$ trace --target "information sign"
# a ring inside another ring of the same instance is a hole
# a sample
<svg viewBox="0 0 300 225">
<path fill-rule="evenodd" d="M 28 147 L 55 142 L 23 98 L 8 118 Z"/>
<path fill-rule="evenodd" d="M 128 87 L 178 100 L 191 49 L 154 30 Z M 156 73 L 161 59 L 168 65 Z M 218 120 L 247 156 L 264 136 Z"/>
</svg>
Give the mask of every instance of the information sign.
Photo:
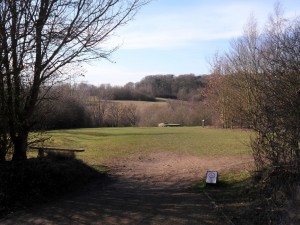
<svg viewBox="0 0 300 225">
<path fill-rule="evenodd" d="M 209 184 L 216 184 L 218 179 L 218 172 L 216 171 L 207 171 L 206 178 L 206 183 Z"/>
</svg>

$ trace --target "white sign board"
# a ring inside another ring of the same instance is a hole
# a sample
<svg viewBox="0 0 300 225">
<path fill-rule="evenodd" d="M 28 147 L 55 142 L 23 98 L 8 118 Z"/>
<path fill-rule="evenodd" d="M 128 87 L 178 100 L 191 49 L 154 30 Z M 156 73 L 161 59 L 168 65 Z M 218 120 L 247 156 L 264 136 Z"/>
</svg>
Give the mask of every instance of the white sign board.
<svg viewBox="0 0 300 225">
<path fill-rule="evenodd" d="M 216 184 L 217 182 L 218 176 L 218 172 L 216 171 L 207 171 L 206 178 L 206 183 L 209 184 Z"/>
</svg>

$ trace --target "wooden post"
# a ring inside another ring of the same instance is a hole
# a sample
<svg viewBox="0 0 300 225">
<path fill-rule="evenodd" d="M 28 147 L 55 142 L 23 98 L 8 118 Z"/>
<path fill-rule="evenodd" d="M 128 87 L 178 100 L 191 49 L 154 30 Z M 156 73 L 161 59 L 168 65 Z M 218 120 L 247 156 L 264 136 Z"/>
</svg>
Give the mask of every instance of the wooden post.
<svg viewBox="0 0 300 225">
<path fill-rule="evenodd" d="M 42 148 L 38 148 L 38 158 L 44 157 L 44 149 Z"/>
</svg>

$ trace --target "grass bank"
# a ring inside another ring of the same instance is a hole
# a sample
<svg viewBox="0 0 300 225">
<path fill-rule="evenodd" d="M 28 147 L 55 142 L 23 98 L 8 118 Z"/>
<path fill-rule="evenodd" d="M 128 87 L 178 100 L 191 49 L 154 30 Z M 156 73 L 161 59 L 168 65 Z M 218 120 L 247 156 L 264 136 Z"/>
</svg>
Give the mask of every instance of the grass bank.
<svg viewBox="0 0 300 225">
<path fill-rule="evenodd" d="M 86 151 L 82 153 L 78 153 L 77 157 L 81 159 L 85 162 L 91 165 L 95 165 L 100 164 L 114 157 L 121 157 L 137 153 L 162 152 L 170 152 L 194 154 L 200 156 L 220 156 L 251 155 L 251 150 L 248 143 L 251 132 L 236 130 L 213 129 L 198 127 L 153 127 L 149 128 L 106 128 L 84 129 L 50 131 L 45 134 L 52 138 L 46 145 L 50 146 L 74 148 L 84 148 Z"/>
</svg>

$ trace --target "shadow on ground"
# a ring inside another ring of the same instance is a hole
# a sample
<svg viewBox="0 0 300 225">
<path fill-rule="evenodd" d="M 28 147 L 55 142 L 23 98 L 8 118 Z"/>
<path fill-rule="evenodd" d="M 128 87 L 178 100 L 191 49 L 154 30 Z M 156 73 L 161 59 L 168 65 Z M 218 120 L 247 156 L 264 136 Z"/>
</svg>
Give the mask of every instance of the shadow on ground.
<svg viewBox="0 0 300 225">
<path fill-rule="evenodd" d="M 205 168 L 203 167 L 201 172 L 195 165 L 200 165 L 204 163 L 203 159 L 196 159 L 188 157 L 175 155 L 156 154 L 148 156 L 147 160 L 138 156 L 129 160 L 114 162 L 110 165 L 111 169 L 110 175 L 111 179 L 105 186 L 100 179 L 88 185 L 83 189 L 76 193 L 65 197 L 55 202 L 53 202 L 12 214 L 1 220 L 0 224 L 15 225 L 15 224 L 32 225 L 52 225 L 57 224 L 61 225 L 74 224 L 80 225 L 87 224 L 105 224 L 109 225 L 122 224 L 141 224 L 145 225 L 172 224 L 222 225 L 231 224 L 204 193 L 200 192 L 193 188 L 198 177 L 193 174 L 201 174 Z M 219 167 L 221 162 L 216 162 Z M 160 165 L 160 169 L 156 168 Z"/>
<path fill-rule="evenodd" d="M 60 224 L 64 225 L 71 224 L 225 224 L 219 219 L 219 215 L 204 195 L 188 189 L 183 190 L 181 189 L 163 188 L 157 187 L 153 188 L 144 186 L 143 189 L 140 184 L 130 180 L 114 180 L 111 184 L 104 186 L 100 183 L 95 182 L 86 189 L 84 193 L 77 197 L 71 197 L 32 209 L 15 213 L 0 221 L 0 224 L 14 225 L 17 224 L 29 224 L 33 225 L 42 224 Z"/>
</svg>

